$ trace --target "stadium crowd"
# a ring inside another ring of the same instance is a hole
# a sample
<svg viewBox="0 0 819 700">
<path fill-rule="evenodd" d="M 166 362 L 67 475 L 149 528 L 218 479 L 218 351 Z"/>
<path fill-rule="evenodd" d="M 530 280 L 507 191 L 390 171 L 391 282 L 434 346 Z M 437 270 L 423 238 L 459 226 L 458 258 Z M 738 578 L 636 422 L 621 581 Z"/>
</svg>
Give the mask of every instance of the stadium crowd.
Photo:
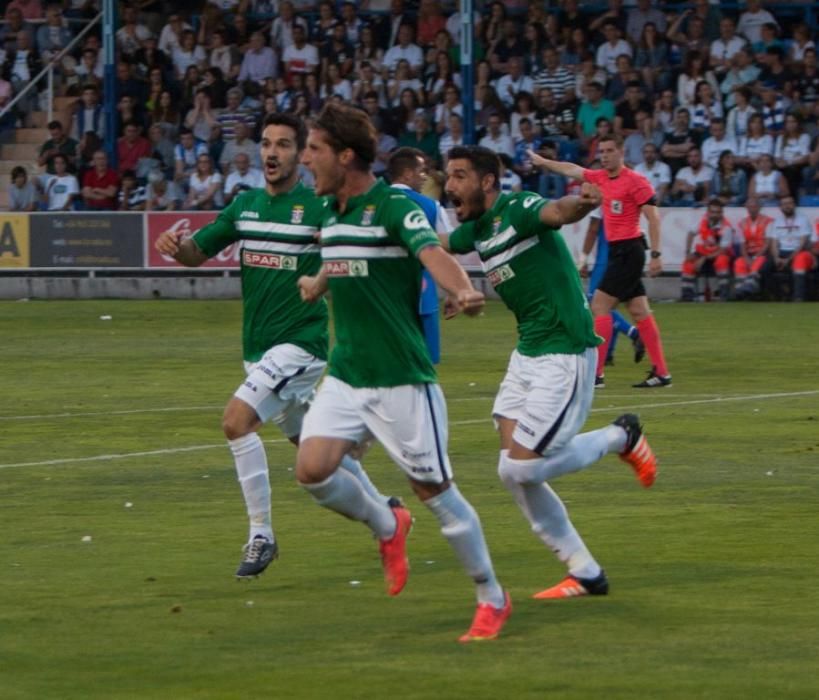
<svg viewBox="0 0 819 700">
<path fill-rule="evenodd" d="M 50 137 L 37 153 L 43 175 L 14 170 L 9 199 L 14 210 L 117 209 L 221 209 L 239 192 L 262 183 L 258 151 L 259 127 L 269 112 L 290 112 L 310 121 L 327 101 L 352 103 L 367 111 L 378 130 L 379 156 L 374 172 L 384 174 L 388 154 L 398 146 L 415 146 L 427 156 L 430 175 L 425 192 L 441 201 L 446 151 L 464 142 L 460 63 L 461 17 L 453 0 L 320 0 L 209 0 L 183 4 L 156 0 L 121 6 L 117 35 L 116 168 L 112 168 L 101 149 L 105 137 L 100 36 L 92 32 L 58 64 L 58 91 L 78 98 L 69 123 L 49 122 Z M 819 190 L 819 73 L 811 17 L 795 3 L 762 6 L 760 0 L 730 6 L 695 0 L 692 5 L 635 0 L 608 0 L 608 5 L 514 0 L 477 3 L 474 88 L 477 141 L 502 156 L 504 190 L 530 189 L 555 198 L 579 185 L 532 167 L 529 151 L 595 168 L 599 138 L 613 132 L 624 139 L 626 163 L 651 180 L 661 205 L 706 207 L 713 198 L 728 206 L 743 206 L 748 198 L 772 207 L 788 194 L 799 204 L 812 203 Z M 11 0 L 0 33 L 0 104 L 8 102 L 44 63 L 69 43 L 80 25 L 71 21 L 95 15 L 99 0 L 71 0 L 42 6 L 39 0 Z M 34 90 L 0 124 L 7 130 L 27 123 L 39 97 Z"/>
</svg>

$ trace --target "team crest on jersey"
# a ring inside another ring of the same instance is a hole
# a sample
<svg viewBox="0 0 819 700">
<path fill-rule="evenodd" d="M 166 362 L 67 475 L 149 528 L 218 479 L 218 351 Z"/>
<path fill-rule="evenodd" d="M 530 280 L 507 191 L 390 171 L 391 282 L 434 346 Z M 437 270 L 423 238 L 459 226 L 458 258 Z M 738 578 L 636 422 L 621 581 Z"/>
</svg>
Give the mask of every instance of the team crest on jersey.
<svg viewBox="0 0 819 700">
<path fill-rule="evenodd" d="M 510 265 L 506 264 L 490 271 L 487 275 L 488 280 L 493 287 L 496 287 L 502 283 L 515 277 L 515 274 Z"/>
<path fill-rule="evenodd" d="M 361 221 L 361 226 L 367 226 L 371 225 L 374 218 L 376 208 L 375 205 L 367 205 L 364 210 Z"/>
<path fill-rule="evenodd" d="M 501 223 L 501 217 L 496 217 L 493 221 L 492 235 L 495 236 L 499 234 Z"/>
<path fill-rule="evenodd" d="M 305 211 L 303 205 L 295 205 L 291 211 L 291 224 L 301 224 L 303 220 Z"/>
<path fill-rule="evenodd" d="M 368 260 L 324 260 L 324 269 L 329 277 L 368 277 Z"/>
</svg>

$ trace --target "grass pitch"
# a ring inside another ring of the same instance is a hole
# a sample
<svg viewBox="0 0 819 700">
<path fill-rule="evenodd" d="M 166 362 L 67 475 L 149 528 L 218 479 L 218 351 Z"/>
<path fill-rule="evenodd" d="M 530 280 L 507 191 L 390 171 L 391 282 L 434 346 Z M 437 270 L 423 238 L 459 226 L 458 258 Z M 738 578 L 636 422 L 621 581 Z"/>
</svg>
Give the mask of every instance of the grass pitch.
<svg viewBox="0 0 819 700">
<path fill-rule="evenodd" d="M 3 366 L 0 402 L 0 699 L 35 698 L 528 698 L 815 698 L 819 693 L 819 595 L 817 589 L 819 475 L 819 305 L 661 305 L 656 308 L 675 382 L 673 388 L 640 392 L 629 387 L 648 367 L 634 365 L 625 342 L 587 425 L 599 428 L 626 410 L 638 410 L 662 465 L 655 487 L 644 491 L 616 456 L 555 482 L 578 528 L 612 580 L 609 597 L 555 602 L 534 601 L 528 596 L 561 578 L 564 570 L 534 536 L 496 476 L 497 442 L 487 415 L 514 342 L 514 320 L 496 303 L 482 317 L 446 323 L 441 379 L 450 407 L 450 452 L 459 485 L 480 513 L 498 574 L 512 595 L 515 611 L 499 642 L 465 646 L 455 642 L 474 612 L 473 590 L 424 507 L 415 504 L 416 526 L 408 544 L 413 568 L 407 589 L 395 600 L 385 595 L 376 546 L 363 527 L 316 507 L 292 480 L 293 450 L 271 427 L 266 430 L 280 558 L 260 580 L 241 584 L 232 578 L 247 531 L 243 503 L 219 425 L 222 406 L 242 377 L 239 302 L 98 301 L 0 303 Z M 400 472 L 376 447 L 365 464 L 381 489 L 414 502 Z"/>
</svg>

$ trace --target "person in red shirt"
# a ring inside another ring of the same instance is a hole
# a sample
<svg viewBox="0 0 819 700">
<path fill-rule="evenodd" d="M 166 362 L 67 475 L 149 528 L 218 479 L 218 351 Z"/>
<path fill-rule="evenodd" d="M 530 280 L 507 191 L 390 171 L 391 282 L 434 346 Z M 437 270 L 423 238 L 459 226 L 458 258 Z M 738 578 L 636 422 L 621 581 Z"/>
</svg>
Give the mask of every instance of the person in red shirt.
<svg viewBox="0 0 819 700">
<path fill-rule="evenodd" d="M 82 182 L 82 195 L 86 210 L 116 210 L 116 196 L 119 186 L 119 177 L 113 169 L 109 168 L 107 154 L 102 150 L 98 150 L 93 153 L 92 160 L 93 167 L 84 174 Z"/>
<path fill-rule="evenodd" d="M 687 256 L 682 266 L 681 301 L 694 301 L 696 296 L 696 278 L 702 274 L 715 274 L 718 280 L 719 298 L 723 301 L 727 301 L 730 288 L 730 275 L 732 264 L 734 240 L 734 232 L 730 223 L 725 219 L 723 205 L 720 199 L 712 198 L 708 205 L 706 214 L 702 218 L 696 231 L 689 231 L 686 244 Z"/>
<path fill-rule="evenodd" d="M 127 170 L 136 171 L 139 160 L 143 158 L 151 158 L 152 148 L 150 141 L 141 134 L 142 127 L 137 123 L 132 121 L 125 124 L 123 133 L 125 134 L 118 139 L 117 145 L 118 165 L 118 171 L 120 175 Z"/>
<path fill-rule="evenodd" d="M 761 205 L 758 199 L 754 197 L 749 197 L 746 202 L 746 209 L 749 214 L 738 222 L 738 231 L 740 235 L 740 252 L 733 265 L 735 280 L 736 280 L 735 297 L 738 300 L 744 299 L 760 291 L 760 277 L 769 266 L 769 247 L 768 228 L 773 218 L 761 213 Z"/>
<path fill-rule="evenodd" d="M 608 267 L 592 298 L 591 306 L 595 321 L 595 332 L 605 340 L 599 347 L 596 386 L 601 387 L 605 385 L 603 374 L 604 363 L 613 332 L 611 312 L 621 301 L 626 302 L 628 311 L 637 327 L 653 366 L 646 379 L 632 386 L 639 388 L 650 388 L 670 386 L 672 381 L 665 359 L 658 326 L 651 311 L 641 277 L 645 263 L 645 241 L 639 226 L 640 214 L 646 215 L 650 244 L 649 276 L 657 276 L 662 272 L 660 219 L 653 188 L 645 177 L 624 166 L 622 141 L 616 134 L 600 139 L 599 154 L 602 170 L 589 170 L 573 163 L 548 160 L 530 151 L 532 162 L 542 169 L 597 185 L 603 196 L 603 218 L 606 237 L 610 245 Z"/>
</svg>

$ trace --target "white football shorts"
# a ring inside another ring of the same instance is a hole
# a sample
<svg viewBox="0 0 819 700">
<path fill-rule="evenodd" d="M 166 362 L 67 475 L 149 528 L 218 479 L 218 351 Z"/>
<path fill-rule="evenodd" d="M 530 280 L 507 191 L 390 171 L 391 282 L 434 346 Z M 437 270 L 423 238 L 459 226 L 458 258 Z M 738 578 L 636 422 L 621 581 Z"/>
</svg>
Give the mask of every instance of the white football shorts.
<svg viewBox="0 0 819 700">
<path fill-rule="evenodd" d="M 580 354 L 547 354 L 535 357 L 523 356 L 516 350 L 512 353 L 505 377 L 502 381 L 493 406 L 493 416 L 517 421 L 513 436 L 514 442 L 543 456 L 560 450 L 580 431 L 587 419 L 593 401 L 597 356 L 597 348 L 590 348 Z"/>
<path fill-rule="evenodd" d="M 323 381 L 305 419 L 301 434 L 302 441 L 312 437 L 340 438 L 358 443 L 374 438 L 382 444 L 390 456 L 411 479 L 422 482 L 441 483 L 453 477 L 447 453 L 448 431 L 446 406 L 443 394 L 438 384 L 405 385 L 382 388 L 355 388 L 332 376 L 327 376 Z"/>
<path fill-rule="evenodd" d="M 270 421 L 278 425 L 286 437 L 291 438 L 300 434 L 303 420 L 315 392 L 315 388 L 326 368 L 326 362 L 317 358 L 303 349 L 293 344 L 282 344 L 271 347 L 257 363 L 245 362 L 246 380 L 233 395 L 252 407 L 263 423 Z"/>
</svg>

